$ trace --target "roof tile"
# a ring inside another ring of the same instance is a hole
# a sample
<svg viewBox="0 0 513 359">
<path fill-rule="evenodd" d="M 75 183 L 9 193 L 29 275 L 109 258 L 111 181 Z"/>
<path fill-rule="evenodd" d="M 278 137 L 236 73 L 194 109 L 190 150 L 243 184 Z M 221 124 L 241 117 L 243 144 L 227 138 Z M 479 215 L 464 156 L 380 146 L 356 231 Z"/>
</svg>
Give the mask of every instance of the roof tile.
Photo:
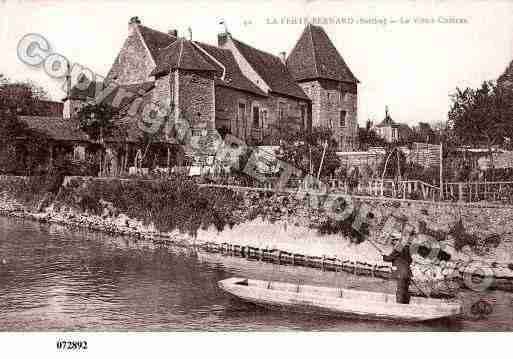
<svg viewBox="0 0 513 359">
<path fill-rule="evenodd" d="M 233 42 L 244 57 L 250 64 L 253 68 L 263 79 L 270 87 L 271 91 L 280 94 L 307 100 L 310 100 L 301 88 L 295 81 L 280 58 L 271 54 L 264 52 L 232 38 Z"/>
<path fill-rule="evenodd" d="M 166 73 L 173 69 L 178 69 L 202 71 L 210 71 L 215 72 L 219 70 L 218 68 L 205 59 L 205 57 L 195 45 L 190 41 L 181 38 L 166 48 L 160 51 L 156 60 L 157 65 L 150 75 L 154 75 Z"/>
<path fill-rule="evenodd" d="M 20 116 L 19 120 L 26 124 L 28 129 L 34 132 L 55 140 L 66 141 L 87 141 L 88 137 L 79 127 L 79 123 L 78 119 L 64 119 L 60 117 L 30 116 Z"/>
<path fill-rule="evenodd" d="M 231 51 L 227 49 L 223 49 L 218 47 L 202 43 L 196 42 L 194 43 L 199 46 L 217 61 L 224 66 L 224 79 L 220 79 L 223 75 L 223 70 L 217 63 L 207 56 L 205 58 L 213 64 L 218 70 L 216 73 L 216 85 L 228 87 L 244 91 L 250 92 L 257 95 L 263 96 L 267 96 L 263 91 L 251 82 L 248 78 L 243 75 Z"/>
<path fill-rule="evenodd" d="M 176 37 L 147 27 L 142 25 L 137 25 L 140 33 L 154 60 L 156 61 L 158 55 L 160 50 L 168 46 L 176 41 Z"/>
<path fill-rule="evenodd" d="M 288 57 L 286 62 L 289 70 L 297 81 L 320 78 L 346 82 L 357 83 L 358 81 L 349 68 L 327 35 L 322 27 L 310 24 L 307 25 L 295 46 Z"/>
</svg>

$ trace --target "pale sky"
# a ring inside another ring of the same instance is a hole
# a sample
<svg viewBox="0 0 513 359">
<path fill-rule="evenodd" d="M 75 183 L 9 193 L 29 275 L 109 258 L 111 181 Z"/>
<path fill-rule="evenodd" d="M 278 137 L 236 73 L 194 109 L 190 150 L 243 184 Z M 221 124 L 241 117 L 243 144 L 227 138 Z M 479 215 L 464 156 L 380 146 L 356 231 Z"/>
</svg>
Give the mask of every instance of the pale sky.
<svg viewBox="0 0 513 359">
<path fill-rule="evenodd" d="M 223 29 L 219 23 L 223 18 L 234 37 L 255 47 L 277 55 L 282 51 L 289 53 L 303 30 L 305 24 L 269 24 L 283 18 L 322 17 L 352 18 L 353 24 L 323 25 L 327 33 L 355 75 L 361 82 L 358 89 L 358 120 L 363 125 L 368 118 L 380 121 L 384 116 L 385 105 L 389 105 L 391 116 L 395 121 L 414 124 L 420 121 L 433 122 L 445 120 L 450 103 L 449 95 L 456 87 L 477 86 L 483 81 L 496 79 L 513 59 L 513 1 L 507 1 L 353 1 L 348 0 L 330 1 L 224 1 L 220 0 L 200 1 L 103 1 L 99 0 L 77 1 L 46 1 L 0 0 L 0 42 L 3 46 L 0 64 L 0 72 L 15 80 L 31 79 L 44 86 L 54 99 L 62 99 L 61 82 L 49 78 L 41 68 L 32 68 L 18 61 L 16 49 L 19 40 L 27 33 L 42 34 L 50 43 L 53 51 L 66 56 L 69 60 L 90 68 L 100 75 L 106 75 L 127 36 L 127 24 L 130 17 L 138 15 L 144 25 L 162 31 L 178 29 L 179 35 L 187 35 L 187 29 L 191 26 L 194 40 L 216 44 L 217 34 Z M 465 19 L 467 24 L 444 24 L 438 22 L 439 16 Z M 359 18 L 387 18 L 387 25 L 358 23 Z M 435 23 L 413 24 L 414 17 L 433 18 Z M 401 17 L 411 20 L 409 24 L 389 23 L 393 19 L 400 21 Z"/>
</svg>

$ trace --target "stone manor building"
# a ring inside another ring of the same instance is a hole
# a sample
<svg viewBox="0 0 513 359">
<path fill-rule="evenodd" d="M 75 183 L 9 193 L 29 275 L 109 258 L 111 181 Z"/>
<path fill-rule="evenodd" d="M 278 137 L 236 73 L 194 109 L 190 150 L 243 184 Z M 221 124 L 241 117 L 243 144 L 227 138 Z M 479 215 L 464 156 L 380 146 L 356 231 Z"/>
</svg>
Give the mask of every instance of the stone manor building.
<svg viewBox="0 0 513 359">
<path fill-rule="evenodd" d="M 140 98 L 158 104 L 165 104 L 186 113 L 194 129 L 216 130 L 235 135 L 252 145 L 275 144 L 283 131 L 290 131 L 290 123 L 299 130 L 309 131 L 314 127 L 330 128 L 340 150 L 354 150 L 357 146 L 357 80 L 321 26 L 307 25 L 288 57 L 283 53 L 277 56 L 255 48 L 237 39 L 227 31 L 219 34 L 217 45 L 212 45 L 180 37 L 176 30 L 165 33 L 143 25 L 138 17 L 132 17 L 128 25 L 128 35 L 106 78 L 104 83 L 115 82 L 118 86 L 117 91 L 129 89 L 132 95 L 123 100 L 126 106 Z M 80 107 L 93 97 L 93 85 L 85 90 L 71 88 L 64 104 L 64 118 L 73 118 Z M 133 128 L 128 119 L 120 117 L 119 123 Z"/>
</svg>

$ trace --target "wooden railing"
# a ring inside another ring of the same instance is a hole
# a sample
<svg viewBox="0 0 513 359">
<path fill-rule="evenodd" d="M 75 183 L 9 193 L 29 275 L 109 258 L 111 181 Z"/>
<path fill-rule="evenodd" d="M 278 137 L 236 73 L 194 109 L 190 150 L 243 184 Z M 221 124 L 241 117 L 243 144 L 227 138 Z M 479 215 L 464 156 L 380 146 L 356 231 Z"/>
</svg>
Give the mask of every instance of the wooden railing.
<svg viewBox="0 0 513 359">
<path fill-rule="evenodd" d="M 374 179 L 364 182 L 359 182 L 352 185 L 348 181 L 332 179 L 333 180 L 329 180 L 329 187 L 332 192 L 339 192 L 345 194 L 365 195 L 383 197 L 401 198 L 406 199 L 437 200 L 440 198 L 440 189 L 437 187 L 419 180 L 410 180 L 396 181 L 389 179 Z"/>
<path fill-rule="evenodd" d="M 470 202 L 487 201 L 513 203 L 513 182 L 504 181 L 502 182 L 461 182 L 443 183 L 443 189 L 444 199 L 462 202 Z"/>
<path fill-rule="evenodd" d="M 440 192 L 439 188 L 430 184 L 417 180 L 412 180 L 396 181 L 389 179 L 381 180 L 375 179 L 365 182 L 361 182 L 357 184 L 352 184 L 345 180 L 331 179 L 326 181 L 326 188 L 321 188 L 316 184 L 308 183 L 301 179 L 290 179 L 282 189 L 287 190 L 322 191 L 326 190 L 330 193 L 336 194 L 365 196 L 412 199 L 435 201 L 440 200 Z M 272 181 L 261 183 L 254 189 L 271 190 L 277 186 L 276 181 Z"/>
</svg>

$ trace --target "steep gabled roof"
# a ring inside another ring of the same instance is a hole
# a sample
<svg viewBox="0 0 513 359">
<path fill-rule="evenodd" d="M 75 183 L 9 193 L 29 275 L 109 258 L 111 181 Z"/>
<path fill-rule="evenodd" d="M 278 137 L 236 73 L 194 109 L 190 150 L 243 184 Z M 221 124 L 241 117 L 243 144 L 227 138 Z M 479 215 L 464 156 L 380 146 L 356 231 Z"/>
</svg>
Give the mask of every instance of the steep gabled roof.
<svg viewBox="0 0 513 359">
<path fill-rule="evenodd" d="M 325 79 L 355 83 L 359 82 L 349 68 L 327 35 L 322 27 L 308 24 L 287 59 L 287 67 L 297 82 L 310 79 Z"/>
<path fill-rule="evenodd" d="M 87 141 L 88 137 L 79 127 L 79 121 L 76 119 L 64 119 L 60 117 L 30 116 L 19 116 L 19 120 L 25 124 L 29 130 L 41 135 L 57 141 Z"/>
<path fill-rule="evenodd" d="M 142 25 L 138 25 L 139 31 L 155 62 L 160 50 L 168 46 L 177 40 L 174 36 L 152 29 Z"/>
<path fill-rule="evenodd" d="M 129 106 L 135 99 L 145 95 L 151 92 L 154 87 L 154 82 L 152 81 L 145 82 L 125 85 L 120 85 L 115 88 L 102 99 L 102 104 L 107 104 L 114 107 L 118 109 L 122 112 L 126 112 Z"/>
<path fill-rule="evenodd" d="M 508 88 L 513 88 L 513 61 L 512 61 L 501 76 L 497 79 L 497 83 L 502 86 Z"/>
<path fill-rule="evenodd" d="M 165 74 L 174 69 L 178 69 L 200 71 L 210 71 L 215 72 L 219 70 L 208 61 L 205 58 L 205 56 L 191 41 L 180 38 L 169 46 L 160 51 L 156 59 L 156 68 L 152 71 L 151 75 Z"/>
<path fill-rule="evenodd" d="M 227 49 L 223 49 L 218 47 L 198 42 L 194 42 L 199 46 L 217 61 L 217 63 L 207 56 L 205 57 L 211 64 L 217 68 L 216 75 L 215 84 L 221 86 L 229 87 L 238 90 L 246 91 L 261 96 L 267 96 L 263 91 L 251 82 L 248 78 L 244 76 L 237 63 L 231 51 Z M 224 67 L 219 66 L 219 62 Z"/>
<path fill-rule="evenodd" d="M 263 80 L 269 85 L 271 91 L 280 94 L 302 99 L 309 100 L 308 96 L 304 92 L 301 87 L 297 84 L 292 76 L 287 69 L 284 63 L 278 57 L 250 46 L 242 42 L 232 38 L 233 42 L 242 55 Z"/>
</svg>

